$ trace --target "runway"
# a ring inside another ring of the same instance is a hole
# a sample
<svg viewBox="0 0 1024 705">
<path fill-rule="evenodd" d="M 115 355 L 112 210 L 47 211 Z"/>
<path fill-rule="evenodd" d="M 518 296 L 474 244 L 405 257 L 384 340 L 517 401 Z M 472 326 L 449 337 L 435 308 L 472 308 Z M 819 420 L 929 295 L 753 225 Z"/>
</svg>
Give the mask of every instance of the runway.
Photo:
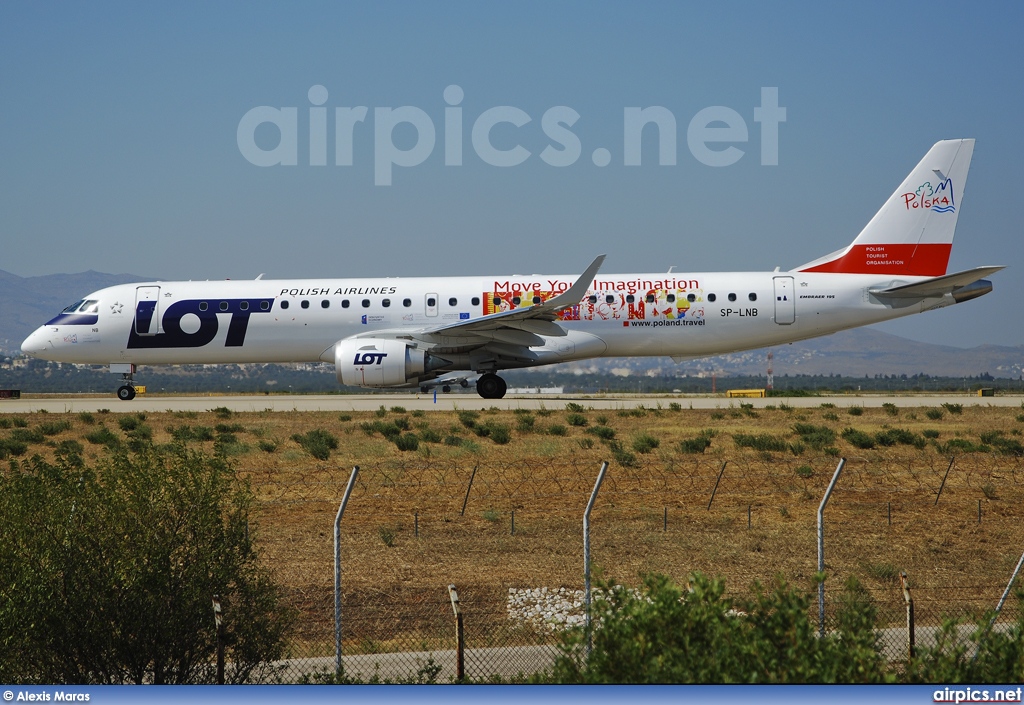
<svg viewBox="0 0 1024 705">
<path fill-rule="evenodd" d="M 205 395 L 186 396 L 141 395 L 129 402 L 120 401 L 113 395 L 41 395 L 18 399 L 0 399 L 0 413 L 30 413 L 42 411 L 57 413 L 95 412 L 105 410 L 117 413 L 179 411 L 201 412 L 224 407 L 236 412 L 287 411 L 372 411 L 381 407 L 401 406 L 409 410 L 455 410 L 564 408 L 567 403 L 572 402 L 597 410 L 668 407 L 675 402 L 685 409 L 739 408 L 740 404 L 751 404 L 755 408 L 786 405 L 799 408 L 819 407 L 827 402 L 841 408 L 854 406 L 877 407 L 889 402 L 901 408 L 934 407 L 947 403 L 975 406 L 1013 407 L 1022 405 L 1024 395 L 1005 395 L 982 397 L 966 393 L 930 394 L 858 394 L 806 397 L 727 398 L 723 395 L 686 395 L 674 394 L 652 395 L 624 394 L 593 395 L 551 394 L 526 394 L 508 395 L 502 400 L 485 400 L 473 392 L 444 394 L 278 395 Z"/>
</svg>

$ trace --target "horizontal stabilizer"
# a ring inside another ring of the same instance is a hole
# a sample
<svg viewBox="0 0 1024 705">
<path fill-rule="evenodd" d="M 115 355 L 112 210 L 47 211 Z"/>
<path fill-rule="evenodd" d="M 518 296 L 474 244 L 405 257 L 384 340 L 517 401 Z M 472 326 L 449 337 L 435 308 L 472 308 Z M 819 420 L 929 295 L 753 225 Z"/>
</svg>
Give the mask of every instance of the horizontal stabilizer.
<svg viewBox="0 0 1024 705">
<path fill-rule="evenodd" d="M 870 290 L 871 294 L 879 297 L 894 298 L 921 298 L 936 297 L 957 291 L 1003 269 L 1003 266 L 986 266 L 972 269 L 952 274 L 931 278 L 920 282 Z"/>
</svg>

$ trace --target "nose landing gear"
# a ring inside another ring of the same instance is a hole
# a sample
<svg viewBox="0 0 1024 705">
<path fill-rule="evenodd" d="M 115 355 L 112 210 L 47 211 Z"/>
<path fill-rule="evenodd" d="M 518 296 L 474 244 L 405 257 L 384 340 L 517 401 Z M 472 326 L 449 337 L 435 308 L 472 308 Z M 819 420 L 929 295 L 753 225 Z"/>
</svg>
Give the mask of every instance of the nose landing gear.
<svg viewBox="0 0 1024 705">
<path fill-rule="evenodd" d="M 109 370 L 113 373 L 120 373 L 122 378 L 123 384 L 117 390 L 117 397 L 123 401 L 130 401 L 136 397 L 137 391 L 134 382 L 135 364 L 112 363 Z"/>
</svg>

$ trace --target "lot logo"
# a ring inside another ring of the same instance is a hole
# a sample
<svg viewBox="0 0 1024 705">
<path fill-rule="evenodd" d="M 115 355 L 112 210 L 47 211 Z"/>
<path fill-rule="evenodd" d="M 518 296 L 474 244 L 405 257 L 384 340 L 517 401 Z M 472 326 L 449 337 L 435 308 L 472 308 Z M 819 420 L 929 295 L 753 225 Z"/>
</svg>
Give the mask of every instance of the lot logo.
<svg viewBox="0 0 1024 705">
<path fill-rule="evenodd" d="M 381 365 L 383 360 L 387 355 L 387 353 L 377 352 L 367 352 L 361 354 L 357 352 L 354 358 L 354 365 Z"/>
<path fill-rule="evenodd" d="M 907 210 L 920 209 L 928 209 L 938 213 L 955 213 L 955 201 L 952 180 L 948 178 L 933 187 L 931 182 L 925 182 L 912 193 L 904 193 L 902 196 Z"/>
<path fill-rule="evenodd" d="M 250 316 L 270 313 L 274 299 L 219 299 L 215 300 L 183 300 L 172 304 L 163 312 L 159 331 L 153 331 L 152 319 L 159 314 L 156 301 L 139 301 L 127 345 L 128 349 L 191 348 L 205 346 L 214 340 L 223 321 L 228 324 L 224 347 L 241 347 L 244 343 Z"/>
</svg>

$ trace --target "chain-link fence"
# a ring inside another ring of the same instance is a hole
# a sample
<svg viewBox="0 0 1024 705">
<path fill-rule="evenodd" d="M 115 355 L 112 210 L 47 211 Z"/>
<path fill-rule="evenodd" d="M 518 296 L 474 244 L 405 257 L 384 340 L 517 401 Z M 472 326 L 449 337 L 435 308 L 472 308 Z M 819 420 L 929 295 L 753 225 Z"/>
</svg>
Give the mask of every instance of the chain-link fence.
<svg viewBox="0 0 1024 705">
<path fill-rule="evenodd" d="M 457 585 L 464 617 L 465 673 L 472 679 L 515 679 L 550 668 L 556 657 L 561 630 L 582 623 L 583 552 L 582 516 L 599 468 L 590 458 L 477 465 L 470 455 L 464 462 L 418 458 L 362 466 L 341 526 L 342 656 L 345 676 L 358 680 L 448 680 L 455 677 L 457 628 L 446 586 Z M 889 659 L 903 659 L 907 648 L 906 607 L 898 573 L 908 571 L 914 604 L 917 645 L 928 646 L 945 618 L 974 621 L 997 604 L 1024 544 L 1017 508 L 1024 496 L 1021 458 L 971 454 L 959 456 L 949 474 L 949 458 L 930 456 L 912 463 L 850 458 L 825 513 L 826 628 L 833 628 L 844 582 L 856 576 L 877 608 L 879 641 Z M 816 568 L 815 512 L 838 459 L 830 456 L 731 458 L 698 455 L 651 463 L 643 457 L 612 464 L 591 517 L 593 560 L 600 580 L 636 584 L 641 573 L 662 572 L 683 583 L 694 569 L 725 578 L 732 597 L 749 595 L 755 583 L 768 584 L 780 575 L 811 592 Z M 277 677 L 288 682 L 329 678 L 335 671 L 331 525 L 351 469 L 325 466 L 252 479 L 261 503 L 261 543 L 300 618 Z M 998 622 L 1016 620 L 1019 606 L 1011 599 Z"/>
</svg>

